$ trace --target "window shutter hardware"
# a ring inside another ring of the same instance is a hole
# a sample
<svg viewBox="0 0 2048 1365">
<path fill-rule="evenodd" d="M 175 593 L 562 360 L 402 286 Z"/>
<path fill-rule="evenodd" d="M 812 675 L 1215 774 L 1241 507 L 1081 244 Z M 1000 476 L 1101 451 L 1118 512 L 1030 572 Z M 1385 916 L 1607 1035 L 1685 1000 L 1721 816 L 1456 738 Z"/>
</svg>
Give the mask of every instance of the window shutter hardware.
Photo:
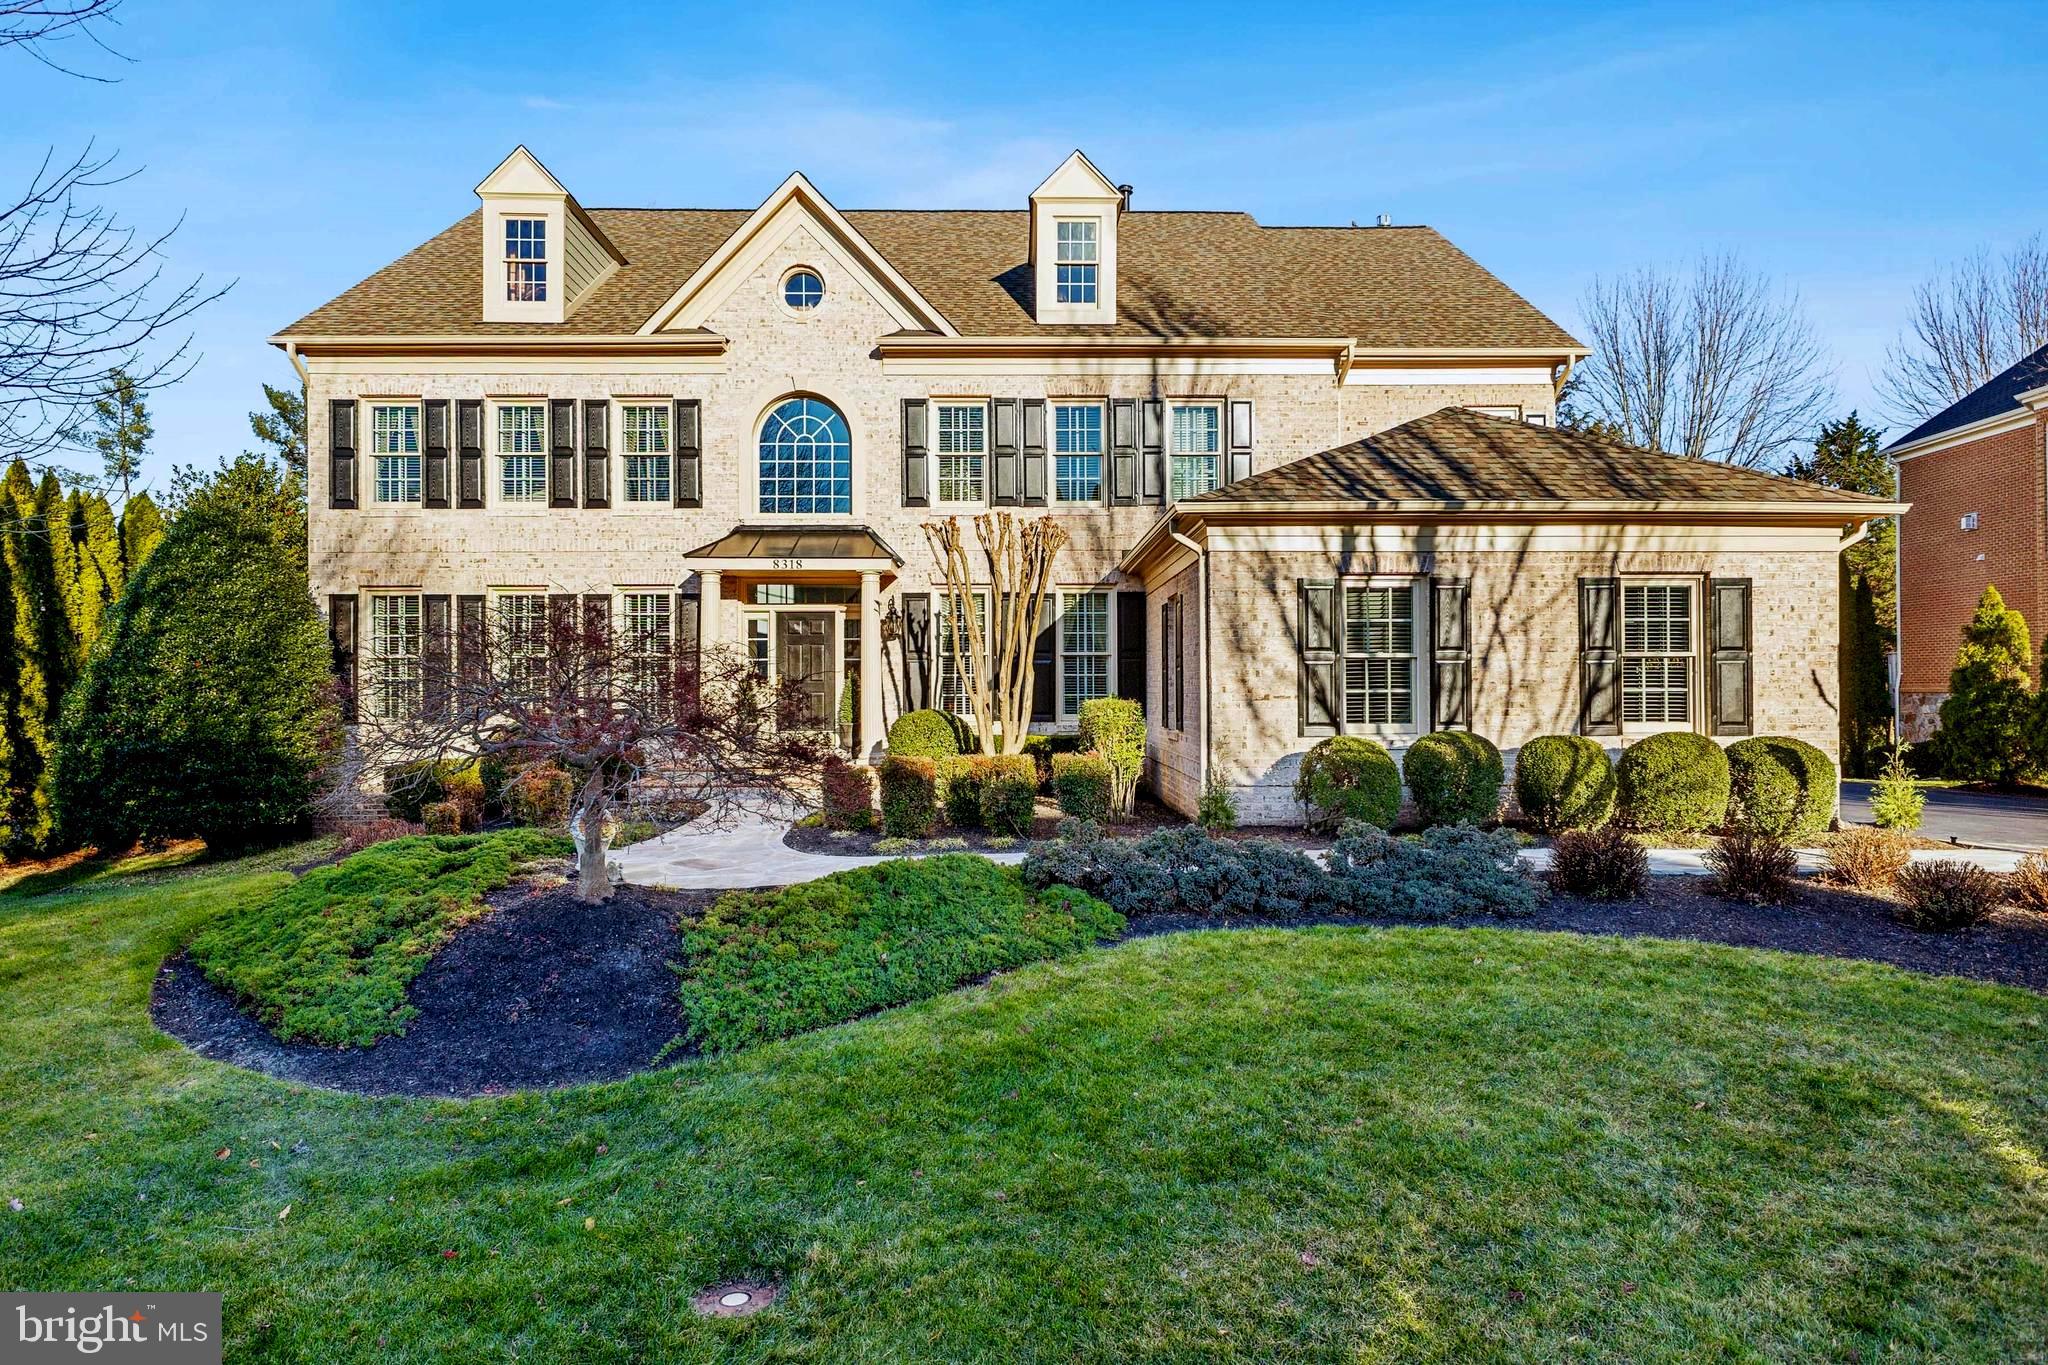
<svg viewBox="0 0 2048 1365">
<path fill-rule="evenodd" d="M 1141 405 L 1142 435 L 1141 501 L 1165 503 L 1168 499 L 1169 488 L 1165 442 L 1165 406 L 1163 400 L 1145 400 Z"/>
<path fill-rule="evenodd" d="M 330 453 L 330 507 L 336 509 L 353 509 L 357 507 L 356 489 L 357 439 L 357 406 L 354 400 L 333 400 L 330 404 L 329 429 Z"/>
<path fill-rule="evenodd" d="M 575 508 L 576 420 L 574 400 L 557 399 L 549 401 L 550 454 L 548 468 L 549 506 L 553 508 Z"/>
<path fill-rule="evenodd" d="M 1135 400 L 1119 399 L 1110 402 L 1111 438 L 1111 477 L 1108 482 L 1110 502 L 1114 505 L 1136 505 L 1138 501 L 1138 469 L 1137 404 Z"/>
<path fill-rule="evenodd" d="M 679 399 L 674 401 L 672 419 L 672 483 L 673 505 L 679 508 L 701 508 L 703 504 L 701 432 L 701 399 Z"/>
<path fill-rule="evenodd" d="M 1581 733 L 1588 736 L 1620 736 L 1622 689 L 1620 584 L 1616 578 L 1580 578 L 1579 585 L 1581 701 Z"/>
<path fill-rule="evenodd" d="M 427 508 L 443 509 L 450 506 L 450 404 L 448 399 L 428 399 L 423 401 L 423 488 L 422 505 Z"/>
<path fill-rule="evenodd" d="M 1046 402 L 1042 399 L 1026 399 L 1021 402 L 1022 430 L 1022 444 L 1020 503 L 1030 506 L 1045 506 L 1047 502 L 1047 469 Z"/>
<path fill-rule="evenodd" d="M 1709 587 L 1711 661 L 1709 667 L 1711 733 L 1717 736 L 1743 736 L 1753 733 L 1753 635 L 1751 579 L 1713 579 Z"/>
<path fill-rule="evenodd" d="M 584 507 L 589 508 L 607 508 L 609 504 L 609 444 L 608 437 L 609 399 L 584 400 L 582 407 L 584 468 Z"/>
<path fill-rule="evenodd" d="M 464 509 L 479 509 L 485 505 L 483 443 L 483 404 L 481 400 L 459 400 L 456 404 L 456 442 L 458 454 L 457 483 L 457 505 Z"/>
<path fill-rule="evenodd" d="M 1304 737 L 1331 735 L 1338 732 L 1339 705 L 1339 623 L 1338 584 L 1332 580 L 1297 580 L 1299 609 L 1297 634 L 1300 681 L 1298 703 L 1300 732 Z"/>
<path fill-rule="evenodd" d="M 989 500 L 991 505 L 1006 506 L 1018 505 L 1020 498 L 1018 399 L 994 399 L 990 401 L 989 438 L 992 466 Z"/>
<path fill-rule="evenodd" d="M 931 486 L 929 440 L 929 402 L 922 399 L 905 399 L 902 404 L 903 506 L 921 508 L 930 506 Z"/>
<path fill-rule="evenodd" d="M 354 723 L 358 720 L 357 701 L 357 597 L 351 594 L 329 596 L 328 620 L 334 670 L 341 686 L 342 723 Z"/>
<path fill-rule="evenodd" d="M 1228 405 L 1228 467 L 1225 483 L 1233 483 L 1248 477 L 1252 474 L 1253 431 L 1253 403 L 1249 400 L 1231 400 Z"/>
<path fill-rule="evenodd" d="M 1470 730 L 1472 726 L 1472 675 L 1469 616 L 1470 585 L 1467 579 L 1432 579 L 1431 590 L 1432 691 L 1434 728 Z"/>
</svg>

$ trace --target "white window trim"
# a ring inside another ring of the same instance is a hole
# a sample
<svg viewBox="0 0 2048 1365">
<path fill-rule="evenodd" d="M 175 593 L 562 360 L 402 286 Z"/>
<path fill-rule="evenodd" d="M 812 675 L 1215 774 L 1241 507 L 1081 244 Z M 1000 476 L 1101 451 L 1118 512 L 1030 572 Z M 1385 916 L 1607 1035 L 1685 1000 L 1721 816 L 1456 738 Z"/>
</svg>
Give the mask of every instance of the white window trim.
<svg viewBox="0 0 2048 1365">
<path fill-rule="evenodd" d="M 611 618 L 613 635 L 622 660 L 631 657 L 625 652 L 630 648 L 626 598 L 630 596 L 654 596 L 662 599 L 669 630 L 668 672 L 673 675 L 674 662 L 683 643 L 678 637 L 678 626 L 675 602 L 678 589 L 673 585 L 649 585 L 627 584 L 614 586 L 611 603 Z"/>
<path fill-rule="evenodd" d="M 1102 508 L 1109 496 L 1111 477 L 1109 443 L 1109 419 L 1106 400 L 1086 398 L 1047 399 L 1047 483 L 1048 505 L 1057 508 Z M 1099 462 L 1100 486 L 1096 498 L 1068 500 L 1058 495 L 1058 465 L 1057 412 L 1058 408 L 1093 408 L 1097 410 L 1099 422 L 1099 445 L 1096 454 Z"/>
<path fill-rule="evenodd" d="M 1227 404 L 1225 400 L 1202 397 L 1180 397 L 1166 399 L 1162 436 L 1164 440 L 1168 502 L 1177 501 L 1172 494 L 1174 462 L 1177 454 L 1173 442 L 1173 413 L 1176 408 L 1200 407 L 1215 411 L 1217 418 L 1217 449 L 1212 455 L 1199 452 L 1179 452 L 1189 458 L 1212 458 L 1215 462 L 1215 482 L 1208 489 L 1187 496 L 1198 496 L 1200 492 L 1222 487 L 1228 480 L 1226 465 L 1229 445 Z"/>
<path fill-rule="evenodd" d="M 1055 715 L 1061 724 L 1078 723 L 1078 707 L 1068 710 L 1066 689 L 1067 657 L 1064 633 L 1064 620 L 1068 597 L 1098 594 L 1104 597 L 1106 650 L 1105 689 L 1101 696 L 1117 696 L 1118 640 L 1118 589 L 1100 584 L 1090 585 L 1057 585 L 1051 591 L 1054 673 Z"/>
<path fill-rule="evenodd" d="M 1103 252 L 1104 224 L 1102 215 L 1055 215 L 1052 238 L 1053 254 L 1053 289 L 1051 302 L 1055 308 L 1066 309 L 1095 310 L 1101 306 L 1103 286 Z M 1061 261 L 1059 257 L 1059 227 L 1066 224 L 1088 224 L 1093 226 L 1094 259 L 1090 261 Z M 1059 296 L 1059 267 L 1063 265 L 1092 265 L 1095 271 L 1093 297 L 1086 300 L 1062 300 Z"/>
<path fill-rule="evenodd" d="M 678 511 L 674 504 L 674 460 L 676 435 L 674 409 L 677 398 L 663 395 L 629 395 L 612 397 L 608 432 L 610 451 L 609 458 L 611 485 L 617 494 L 610 500 L 612 510 L 633 515 Z M 650 501 L 630 501 L 627 496 L 624 409 L 628 407 L 659 407 L 669 412 L 668 453 L 671 485 L 669 498 Z"/>
<path fill-rule="evenodd" d="M 1703 644 L 1706 584 L 1704 578 L 1680 574 L 1619 575 L 1614 607 L 1618 625 L 1623 632 L 1622 647 L 1616 651 L 1616 664 L 1621 674 L 1617 703 L 1623 737 L 1638 737 L 1661 733 L 1702 733 L 1704 678 Z M 1678 586 L 1689 588 L 1688 653 L 1682 656 L 1690 660 L 1687 689 L 1687 717 L 1683 722 L 1635 723 L 1626 722 L 1626 667 L 1629 654 L 1625 639 L 1625 601 L 1629 587 Z"/>
<path fill-rule="evenodd" d="M 549 510 L 550 492 L 548 485 L 549 462 L 552 454 L 552 417 L 548 398 L 510 395 L 486 397 L 484 410 L 485 474 L 485 507 L 490 512 L 518 515 L 538 515 Z M 517 407 L 538 407 L 542 414 L 542 493 L 536 501 L 511 501 L 505 497 L 503 479 L 503 456 L 499 449 L 499 411 Z"/>
<path fill-rule="evenodd" d="M 989 397 L 955 396 L 930 398 L 929 457 L 932 462 L 931 479 L 931 504 L 934 509 L 985 509 L 989 504 L 989 489 L 992 472 L 992 415 Z M 978 408 L 983 412 L 981 439 L 981 497 L 964 500 L 947 500 L 938 496 L 943 485 L 940 464 L 947 457 L 940 449 L 940 410 L 947 407 Z"/>
<path fill-rule="evenodd" d="M 420 686 L 424 683 L 425 622 L 423 594 L 418 588 L 382 588 L 365 590 L 364 638 L 357 666 L 358 688 L 368 694 L 366 711 L 377 719 L 401 719 L 405 718 L 386 716 L 381 705 L 384 692 L 384 679 L 379 675 L 365 680 L 362 675 L 366 663 L 373 674 L 381 674 L 376 651 L 375 603 L 379 600 L 405 599 L 414 602 L 414 611 L 420 622 L 421 635 L 416 653 L 412 656 L 421 673 Z"/>
<path fill-rule="evenodd" d="M 1429 645 L 1431 634 L 1429 578 L 1425 576 L 1379 575 L 1367 577 L 1351 577 L 1338 580 L 1337 627 L 1340 633 L 1346 629 L 1346 605 L 1343 594 L 1355 589 L 1410 587 L 1413 619 L 1411 646 L 1411 724 L 1404 726 L 1381 724 L 1351 725 L 1343 716 L 1347 703 L 1345 680 L 1340 673 L 1336 692 L 1340 733 L 1387 741 L 1412 741 L 1434 729 L 1433 690 L 1429 684 Z"/>
<path fill-rule="evenodd" d="M 508 211 L 498 214 L 497 244 L 499 264 L 498 291 L 501 303 L 517 307 L 546 308 L 555 303 L 556 290 L 562 286 L 558 269 L 556 246 L 559 235 L 553 215 L 537 212 Z M 514 222 L 539 222 L 542 230 L 542 253 L 536 262 L 542 267 L 541 294 L 539 298 L 515 298 L 512 293 L 511 268 L 514 264 L 527 263 L 510 255 L 508 248 L 509 227 Z"/>
<path fill-rule="evenodd" d="M 540 628 L 542 632 L 542 647 L 540 655 L 544 670 L 548 644 L 547 635 L 550 629 L 549 610 L 550 590 L 543 586 L 503 586 L 487 588 L 486 593 L 486 618 L 485 627 L 490 664 L 494 670 L 504 669 L 511 660 L 503 651 L 504 643 L 502 633 L 505 627 L 504 601 L 512 597 L 537 597 L 540 601 Z M 510 680 L 501 673 L 495 678 L 498 683 L 508 684 Z"/>
<path fill-rule="evenodd" d="M 797 390 L 785 393 L 760 409 L 748 431 L 749 453 L 745 464 L 750 482 L 742 491 L 743 521 L 765 523 L 809 524 L 838 519 L 854 520 L 866 516 L 863 461 L 864 433 L 853 410 L 829 395 L 813 390 Z M 770 415 L 784 403 L 796 398 L 808 398 L 832 407 L 846 423 L 849 441 L 850 505 L 846 512 L 771 512 L 758 510 L 762 475 L 761 438 Z"/>
<path fill-rule="evenodd" d="M 364 504 L 369 509 L 384 512 L 424 511 L 426 433 L 423 397 L 405 396 L 366 396 L 357 400 L 362 404 L 361 429 L 357 437 L 366 460 L 367 494 Z M 421 498 L 399 501 L 383 501 L 377 497 L 377 452 L 375 448 L 375 409 L 380 408 L 399 407 L 414 409 L 419 444 L 418 457 L 421 463 Z"/>
<path fill-rule="evenodd" d="M 831 307 L 835 291 L 830 276 L 826 270 L 814 264 L 799 262 L 788 266 L 777 274 L 774 286 L 774 301 L 785 317 L 798 322 L 807 323 L 815 321 Z M 821 291 L 818 304 L 806 309 L 794 307 L 787 301 L 785 290 L 790 279 L 799 272 L 809 272 L 819 280 Z"/>
</svg>

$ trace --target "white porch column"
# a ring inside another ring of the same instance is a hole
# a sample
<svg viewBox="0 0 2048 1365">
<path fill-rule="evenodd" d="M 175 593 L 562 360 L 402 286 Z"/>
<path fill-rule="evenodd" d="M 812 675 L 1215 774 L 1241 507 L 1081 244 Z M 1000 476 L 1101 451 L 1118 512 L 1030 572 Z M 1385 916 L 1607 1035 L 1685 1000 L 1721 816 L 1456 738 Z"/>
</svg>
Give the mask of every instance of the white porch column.
<svg viewBox="0 0 2048 1365">
<path fill-rule="evenodd" d="M 721 633 L 722 605 L 722 572 L 715 570 L 700 570 L 699 629 L 699 643 L 700 659 L 708 660 L 715 647 L 722 643 Z"/>
<path fill-rule="evenodd" d="M 879 571 L 863 571 L 860 576 L 861 629 L 859 659 L 859 689 L 860 711 L 859 756 L 863 762 L 873 762 L 883 742 L 882 711 L 883 679 L 881 625 L 883 614 Z"/>
</svg>

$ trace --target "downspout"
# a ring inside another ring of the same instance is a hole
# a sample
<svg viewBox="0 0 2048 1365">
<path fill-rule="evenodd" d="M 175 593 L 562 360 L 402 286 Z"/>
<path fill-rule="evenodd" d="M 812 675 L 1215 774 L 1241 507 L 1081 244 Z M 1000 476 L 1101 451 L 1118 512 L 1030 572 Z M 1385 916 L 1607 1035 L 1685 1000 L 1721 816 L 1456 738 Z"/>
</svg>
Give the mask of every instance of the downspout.
<svg viewBox="0 0 2048 1365">
<path fill-rule="evenodd" d="M 1201 741 L 1198 751 L 1198 796 L 1207 789 L 1211 738 L 1211 689 L 1209 683 L 1209 580 L 1206 548 L 1169 525 L 1169 537 L 1195 554 L 1198 577 L 1198 594 L 1201 609 L 1198 619 L 1198 654 L 1199 670 Z"/>
<path fill-rule="evenodd" d="M 308 371 L 299 356 L 297 347 L 295 342 L 287 340 L 283 347 L 286 356 L 299 376 L 303 387 L 310 388 L 310 380 Z"/>
</svg>

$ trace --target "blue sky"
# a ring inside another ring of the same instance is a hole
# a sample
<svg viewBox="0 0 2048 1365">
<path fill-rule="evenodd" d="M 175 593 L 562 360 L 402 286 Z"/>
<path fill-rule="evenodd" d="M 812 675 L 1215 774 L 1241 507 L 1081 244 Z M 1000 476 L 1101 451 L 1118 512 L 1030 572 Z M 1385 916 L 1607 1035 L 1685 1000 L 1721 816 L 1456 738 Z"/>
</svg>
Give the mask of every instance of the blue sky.
<svg viewBox="0 0 2048 1365">
<path fill-rule="evenodd" d="M 239 283 L 197 321 L 198 369 L 156 401 L 151 473 L 242 449 L 259 382 L 291 382 L 289 366 L 262 338 L 470 211 L 473 185 L 516 143 L 528 143 L 586 205 L 752 206 L 797 168 L 841 206 L 1014 206 L 1076 144 L 1149 208 L 1241 208 L 1272 224 L 1394 220 L 1432 224 L 1570 328 L 1591 276 L 1731 249 L 1800 292 L 1834 364 L 1842 406 L 1874 410 L 1873 383 L 1918 280 L 1954 258 L 2048 228 L 2040 97 L 2048 83 L 2037 5 L 1544 6 L 1127 4 L 1077 7 L 656 5 L 234 4 L 128 0 L 114 41 L 134 59 L 115 86 L 72 81 L 10 59 L 0 169 L 11 189 L 50 145 L 70 150 L 94 135 L 146 172 L 110 194 L 126 218 L 153 229 L 186 214 L 169 269 Z"/>
</svg>

